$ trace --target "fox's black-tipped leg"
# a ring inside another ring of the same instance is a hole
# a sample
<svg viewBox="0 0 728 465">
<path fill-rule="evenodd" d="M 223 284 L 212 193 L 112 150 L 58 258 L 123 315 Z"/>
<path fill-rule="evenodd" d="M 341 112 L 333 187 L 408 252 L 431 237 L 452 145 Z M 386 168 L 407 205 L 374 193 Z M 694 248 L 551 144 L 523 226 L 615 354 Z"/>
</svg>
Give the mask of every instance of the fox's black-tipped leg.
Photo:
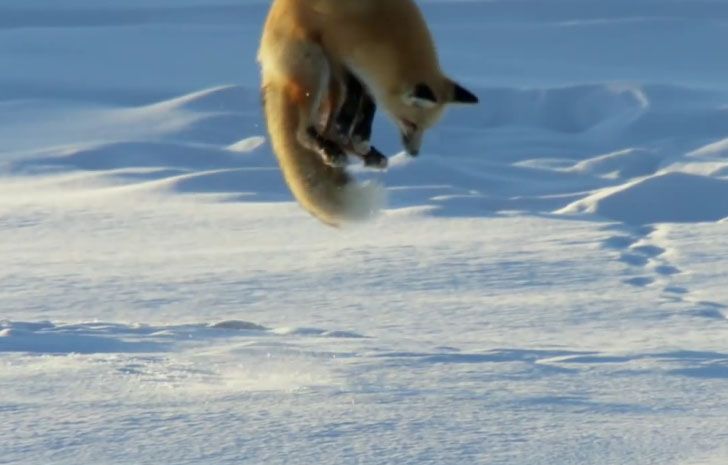
<svg viewBox="0 0 728 465">
<path fill-rule="evenodd" d="M 377 169 L 384 169 L 388 164 L 387 157 L 370 145 L 373 121 L 376 110 L 376 104 L 360 80 L 353 73 L 347 72 L 345 78 L 345 97 L 343 101 L 330 117 L 333 125 L 326 125 L 327 129 L 323 136 L 315 127 L 307 127 L 306 136 L 310 144 L 322 157 L 327 164 L 338 167 L 346 165 L 347 160 L 346 153 L 357 156 L 363 160 L 365 166 Z"/>
<path fill-rule="evenodd" d="M 351 136 L 352 142 L 355 147 L 360 146 L 369 146 L 371 138 L 373 121 L 376 111 L 376 105 L 372 97 L 367 92 L 362 92 L 358 116 L 351 132 Z"/>
<path fill-rule="evenodd" d="M 374 168 L 379 169 L 384 169 L 388 166 L 388 161 L 387 157 L 380 152 L 374 147 L 372 146 L 369 151 L 365 154 L 361 156 L 364 162 L 365 166 Z"/>
<path fill-rule="evenodd" d="M 340 139 L 343 147 L 348 151 L 362 159 L 365 166 L 380 169 L 386 168 L 388 161 L 386 157 L 370 144 L 373 120 L 376 112 L 376 105 L 372 97 L 356 76 L 349 72 L 346 76 L 345 87 L 346 91 L 344 101 L 336 113 L 335 122 L 336 137 Z"/>
<path fill-rule="evenodd" d="M 362 98 L 365 93 L 362 83 L 351 73 L 347 71 L 345 81 L 345 98 L 342 104 L 338 110 L 335 117 L 335 126 L 336 130 L 342 139 L 349 139 L 360 112 L 360 106 Z"/>
</svg>

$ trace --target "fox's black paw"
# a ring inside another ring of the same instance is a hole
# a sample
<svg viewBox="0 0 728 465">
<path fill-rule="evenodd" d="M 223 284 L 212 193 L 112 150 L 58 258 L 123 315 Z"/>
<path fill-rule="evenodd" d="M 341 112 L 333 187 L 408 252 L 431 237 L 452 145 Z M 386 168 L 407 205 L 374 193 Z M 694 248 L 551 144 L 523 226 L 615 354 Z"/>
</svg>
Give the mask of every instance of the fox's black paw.
<svg viewBox="0 0 728 465">
<path fill-rule="evenodd" d="M 384 169 L 388 166 L 388 161 L 387 157 L 380 152 L 374 147 L 372 146 L 366 154 L 362 156 L 365 166 L 380 169 Z"/>
</svg>

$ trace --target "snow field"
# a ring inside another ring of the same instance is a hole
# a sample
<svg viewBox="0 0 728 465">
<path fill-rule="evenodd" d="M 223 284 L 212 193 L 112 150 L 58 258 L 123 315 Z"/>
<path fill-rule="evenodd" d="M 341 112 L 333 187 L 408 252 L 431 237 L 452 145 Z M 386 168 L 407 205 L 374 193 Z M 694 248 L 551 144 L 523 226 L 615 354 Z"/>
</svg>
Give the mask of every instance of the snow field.
<svg viewBox="0 0 728 465">
<path fill-rule="evenodd" d="M 414 160 L 403 155 L 389 121 L 376 120 L 374 144 L 394 157 L 387 173 L 353 170 L 388 187 L 389 207 L 378 220 L 339 231 L 323 227 L 292 202 L 268 146 L 260 109 L 255 49 L 267 2 L 226 3 L 192 0 L 151 2 L 12 0 L 0 6 L 0 347 L 0 462 L 30 464 L 261 464 L 620 464 L 711 465 L 725 463 L 728 364 L 725 251 L 728 210 L 728 88 L 724 82 L 727 2 L 422 1 L 448 71 L 482 98 L 479 107 L 454 109 L 427 137 L 422 155 Z"/>
</svg>

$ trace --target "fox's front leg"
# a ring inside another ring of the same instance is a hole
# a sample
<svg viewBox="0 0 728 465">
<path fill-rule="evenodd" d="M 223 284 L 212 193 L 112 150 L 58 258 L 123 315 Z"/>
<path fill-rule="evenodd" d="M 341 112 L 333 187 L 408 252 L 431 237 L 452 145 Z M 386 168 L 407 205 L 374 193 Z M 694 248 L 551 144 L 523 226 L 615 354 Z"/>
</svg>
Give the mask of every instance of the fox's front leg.
<svg viewBox="0 0 728 465">
<path fill-rule="evenodd" d="M 335 115 L 331 118 L 336 132 L 342 138 L 344 146 L 350 147 L 352 152 L 362 158 L 366 166 L 384 168 L 387 164 L 387 158 L 370 144 L 373 120 L 376 110 L 376 104 L 371 96 L 360 80 L 350 72 L 346 72 L 345 79 L 345 98 L 339 106 Z"/>
<path fill-rule="evenodd" d="M 352 145 L 356 153 L 360 154 L 364 161 L 365 165 L 381 168 L 386 168 L 389 160 L 371 144 L 372 125 L 376 109 L 376 104 L 370 94 L 364 88 L 360 101 L 359 109 L 350 136 Z"/>
</svg>

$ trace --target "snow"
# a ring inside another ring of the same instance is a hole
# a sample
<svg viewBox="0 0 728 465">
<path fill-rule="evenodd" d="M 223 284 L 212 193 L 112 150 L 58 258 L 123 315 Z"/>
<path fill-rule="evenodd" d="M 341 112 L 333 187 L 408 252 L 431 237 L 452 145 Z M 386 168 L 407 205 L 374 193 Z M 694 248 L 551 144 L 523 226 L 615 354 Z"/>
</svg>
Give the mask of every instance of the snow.
<svg viewBox="0 0 728 465">
<path fill-rule="evenodd" d="M 728 463 L 728 297 L 725 252 L 728 247 L 728 66 L 723 47 L 728 39 L 728 1 L 422 0 L 447 72 L 481 98 L 480 106 L 455 108 L 427 135 L 420 157 L 402 155 L 395 129 L 381 116 L 375 123 L 374 145 L 393 156 L 385 174 L 354 167 L 357 177 L 386 185 L 390 205 L 379 219 L 340 230 L 322 226 L 294 204 L 271 154 L 261 114 L 255 49 L 268 2 L 207 0 L 4 0 L 0 12 L 0 463 L 43 464 L 429 464 L 588 465 L 619 464 L 714 465 Z"/>
</svg>

